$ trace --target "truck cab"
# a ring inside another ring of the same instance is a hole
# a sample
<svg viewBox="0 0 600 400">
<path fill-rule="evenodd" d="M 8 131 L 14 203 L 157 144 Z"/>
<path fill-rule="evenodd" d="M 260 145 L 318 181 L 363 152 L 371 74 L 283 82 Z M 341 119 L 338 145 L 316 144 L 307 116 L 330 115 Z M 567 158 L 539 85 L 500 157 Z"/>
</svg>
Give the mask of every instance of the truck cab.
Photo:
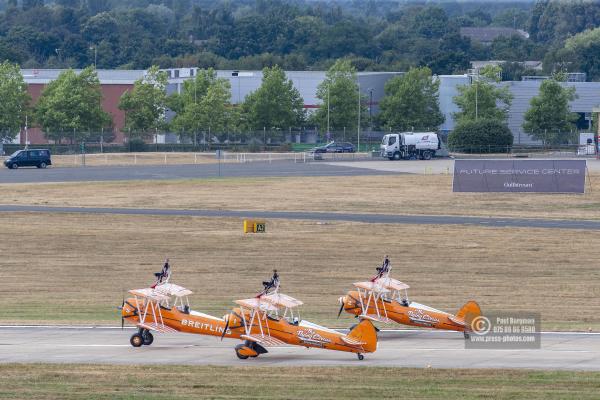
<svg viewBox="0 0 600 400">
<path fill-rule="evenodd" d="M 441 148 L 441 142 L 438 136 L 435 132 L 425 132 L 421 133 L 395 133 L 384 135 L 380 148 L 382 157 L 386 157 L 390 160 L 411 159 L 421 159 L 428 160 L 435 156 L 436 152 Z"/>
</svg>

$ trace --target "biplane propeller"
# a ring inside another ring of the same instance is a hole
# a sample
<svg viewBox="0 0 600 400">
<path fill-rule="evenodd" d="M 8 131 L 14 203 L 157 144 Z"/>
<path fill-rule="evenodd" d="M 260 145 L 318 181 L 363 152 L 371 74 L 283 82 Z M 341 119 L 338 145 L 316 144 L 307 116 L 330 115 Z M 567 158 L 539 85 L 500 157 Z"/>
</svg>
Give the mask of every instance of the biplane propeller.
<svg viewBox="0 0 600 400">
<path fill-rule="evenodd" d="M 162 283 L 153 288 L 129 290 L 131 297 L 124 300 L 121 307 L 122 321 L 134 324 L 139 330 L 130 337 L 130 344 L 135 347 L 152 344 L 153 340 L 152 332 L 166 333 L 181 332 L 217 336 L 222 340 L 226 337 L 243 340 L 235 349 L 236 354 L 241 360 L 257 356 L 268 352 L 266 348 L 287 345 L 295 345 L 356 353 L 360 361 L 364 358 L 363 353 L 375 352 L 377 345 L 377 332 L 369 319 L 363 319 L 346 334 L 302 320 L 298 308 L 303 302 L 278 292 L 278 288 L 273 291 L 263 293 L 256 297 L 236 301 L 237 306 L 222 318 L 191 310 L 189 306 L 188 295 L 193 293 L 189 290 L 171 283 Z"/>
<path fill-rule="evenodd" d="M 473 330 L 471 326 L 471 321 L 482 314 L 478 304 L 474 301 L 467 302 L 455 315 L 409 300 L 407 291 L 410 286 L 390 277 L 391 268 L 384 274 L 367 281 L 353 283 L 355 289 L 349 291 L 343 296 L 339 298 L 340 310 L 338 317 L 343 310 L 360 318 L 388 324 L 394 322 L 405 325 L 463 332 L 465 338 L 469 339 L 469 335 Z"/>
</svg>

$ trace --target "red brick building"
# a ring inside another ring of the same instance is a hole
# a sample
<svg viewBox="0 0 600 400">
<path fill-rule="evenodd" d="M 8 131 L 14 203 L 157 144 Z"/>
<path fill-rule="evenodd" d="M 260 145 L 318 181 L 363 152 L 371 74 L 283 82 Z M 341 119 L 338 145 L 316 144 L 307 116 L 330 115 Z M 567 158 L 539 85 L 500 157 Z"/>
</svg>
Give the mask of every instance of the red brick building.
<svg viewBox="0 0 600 400">
<path fill-rule="evenodd" d="M 123 93 L 132 89 L 135 81 L 144 76 L 145 70 L 98 70 L 98 75 L 101 85 L 101 91 L 103 96 L 102 107 L 112 118 L 115 136 L 113 143 L 122 144 L 125 137 L 122 131 L 125 123 L 125 116 L 124 112 L 118 109 L 119 100 Z M 28 85 L 28 92 L 32 99 L 32 104 L 35 104 L 39 98 L 45 86 L 50 82 L 56 79 L 63 70 L 32 69 L 21 71 L 25 81 Z M 47 144 L 48 142 L 40 128 L 30 123 L 27 136 L 30 144 Z M 25 145 L 25 135 L 22 131 L 16 141 Z M 80 69 L 75 71 L 79 73 Z"/>
</svg>

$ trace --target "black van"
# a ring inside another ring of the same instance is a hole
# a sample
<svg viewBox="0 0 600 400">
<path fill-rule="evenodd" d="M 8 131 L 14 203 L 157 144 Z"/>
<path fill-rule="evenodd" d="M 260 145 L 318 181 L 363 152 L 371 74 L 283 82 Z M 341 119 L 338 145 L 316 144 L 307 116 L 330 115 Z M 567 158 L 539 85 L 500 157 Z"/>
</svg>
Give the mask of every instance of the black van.
<svg viewBox="0 0 600 400">
<path fill-rule="evenodd" d="M 27 150 L 19 150 L 14 153 L 5 160 L 4 164 L 7 168 L 14 169 L 19 167 L 32 166 L 39 168 L 45 168 L 49 165 L 52 165 L 50 151 L 46 149 L 29 149 Z"/>
</svg>

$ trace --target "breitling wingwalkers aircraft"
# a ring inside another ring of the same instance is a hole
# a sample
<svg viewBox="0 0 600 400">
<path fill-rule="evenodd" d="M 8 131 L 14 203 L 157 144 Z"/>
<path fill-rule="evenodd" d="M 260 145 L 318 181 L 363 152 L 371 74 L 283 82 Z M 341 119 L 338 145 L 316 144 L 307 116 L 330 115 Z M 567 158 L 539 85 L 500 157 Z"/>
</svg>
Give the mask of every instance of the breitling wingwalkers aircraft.
<svg viewBox="0 0 600 400">
<path fill-rule="evenodd" d="M 258 356 L 268 352 L 266 348 L 287 345 L 293 345 L 356 353 L 360 361 L 364 358 L 364 353 L 374 352 L 377 347 L 377 332 L 370 319 L 363 319 L 346 334 L 306 321 L 300 320 L 299 307 L 304 303 L 279 292 L 279 278 L 276 272 L 270 282 L 264 282 L 265 289 L 255 297 L 236 301 L 237 306 L 222 319 L 190 309 L 188 297 L 192 292 L 186 288 L 167 282 L 161 282 L 153 288 L 129 290 L 130 297 L 124 300 L 122 306 L 122 325 L 126 321 L 137 326 L 139 330 L 130 337 L 130 344 L 135 347 L 153 344 L 153 332 L 165 333 L 180 332 L 216 336 L 244 341 L 235 347 L 236 355 L 241 359 Z"/>
<path fill-rule="evenodd" d="M 391 270 L 387 256 L 383 266 L 377 268 L 378 273 L 368 281 L 353 283 L 355 289 L 347 292 L 345 296 L 339 298 L 340 308 L 337 316 L 339 317 L 343 310 L 360 318 L 383 323 L 390 323 L 394 322 L 405 325 L 463 332 L 466 340 L 473 330 L 470 323 L 482 313 L 477 301 L 468 301 L 455 315 L 409 300 L 408 293 L 409 285 L 390 277 Z"/>
</svg>

